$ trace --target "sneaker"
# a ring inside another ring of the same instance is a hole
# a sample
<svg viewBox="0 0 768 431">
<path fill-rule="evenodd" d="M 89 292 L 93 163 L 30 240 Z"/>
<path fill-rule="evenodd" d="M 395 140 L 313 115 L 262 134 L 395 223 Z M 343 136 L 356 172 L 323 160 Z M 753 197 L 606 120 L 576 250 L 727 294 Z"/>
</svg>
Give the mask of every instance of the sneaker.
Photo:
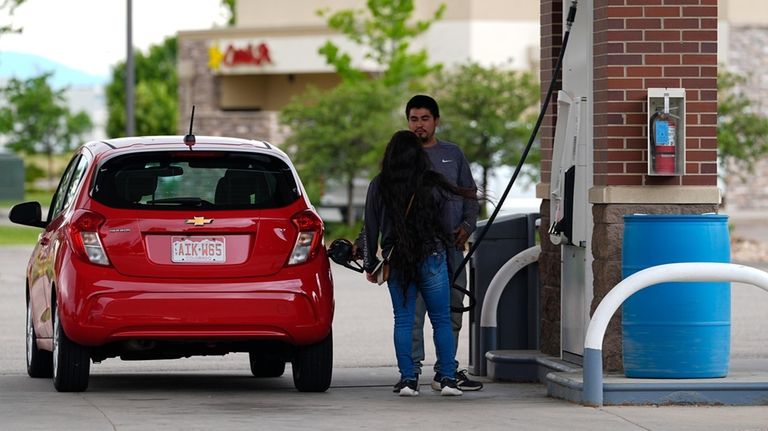
<svg viewBox="0 0 768 431">
<path fill-rule="evenodd" d="M 441 396 L 460 396 L 464 393 L 457 387 L 457 383 L 455 379 L 451 379 L 445 376 L 440 382 L 441 388 Z"/>
<path fill-rule="evenodd" d="M 399 393 L 402 388 L 407 384 L 404 382 L 408 381 L 404 379 L 400 379 L 393 387 L 393 393 Z M 416 384 L 416 388 L 420 387 L 418 382 L 419 380 L 419 375 L 417 374 L 415 378 Z"/>
<path fill-rule="evenodd" d="M 483 383 L 469 379 L 467 375 L 466 370 L 460 370 L 456 372 L 456 383 L 459 389 L 463 391 L 477 391 L 483 389 Z"/>
<path fill-rule="evenodd" d="M 419 394 L 418 388 L 419 388 L 417 379 L 401 379 L 395 386 L 393 392 L 397 393 L 401 396 L 418 396 Z"/>
</svg>

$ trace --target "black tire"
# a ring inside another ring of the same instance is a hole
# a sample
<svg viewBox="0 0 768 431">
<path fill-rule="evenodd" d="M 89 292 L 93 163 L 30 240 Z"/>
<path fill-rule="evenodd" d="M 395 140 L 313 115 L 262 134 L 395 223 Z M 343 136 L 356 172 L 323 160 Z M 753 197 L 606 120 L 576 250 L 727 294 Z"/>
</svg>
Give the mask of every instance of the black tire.
<svg viewBox="0 0 768 431">
<path fill-rule="evenodd" d="M 262 378 L 273 377 L 279 377 L 283 375 L 285 371 L 285 361 L 272 355 L 260 355 L 254 352 L 249 352 L 249 359 L 251 371 L 253 376 Z"/>
<path fill-rule="evenodd" d="M 86 390 L 88 386 L 90 363 L 90 353 L 88 348 L 80 345 L 70 340 L 66 335 L 61 325 L 58 307 L 54 307 L 54 318 L 53 323 L 54 329 L 53 342 L 54 346 L 53 355 L 53 381 L 55 389 L 60 392 L 81 392 Z"/>
<path fill-rule="evenodd" d="M 31 303 L 27 300 L 26 325 L 26 361 L 28 376 L 35 378 L 50 378 L 53 374 L 53 369 L 52 352 L 39 349 L 36 343 L 36 334 L 34 328 L 32 316 Z"/>
<path fill-rule="evenodd" d="M 333 360 L 333 351 L 332 332 L 325 339 L 318 343 L 311 345 L 298 347 L 292 363 L 293 378 L 296 389 L 302 392 L 325 392 L 330 386 L 332 376 Z"/>
</svg>

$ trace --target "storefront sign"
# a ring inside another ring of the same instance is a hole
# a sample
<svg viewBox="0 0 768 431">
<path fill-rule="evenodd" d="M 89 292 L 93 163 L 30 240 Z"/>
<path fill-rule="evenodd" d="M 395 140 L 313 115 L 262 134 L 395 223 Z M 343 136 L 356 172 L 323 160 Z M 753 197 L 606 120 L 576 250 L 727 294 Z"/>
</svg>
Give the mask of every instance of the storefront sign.
<svg viewBox="0 0 768 431">
<path fill-rule="evenodd" d="M 240 44 L 230 43 L 225 44 L 223 49 L 218 45 L 212 45 L 209 49 L 209 68 L 216 71 L 226 69 L 241 67 L 261 67 L 268 64 L 272 64 L 269 47 L 262 42 L 257 44 L 249 43 L 244 45 Z"/>
</svg>

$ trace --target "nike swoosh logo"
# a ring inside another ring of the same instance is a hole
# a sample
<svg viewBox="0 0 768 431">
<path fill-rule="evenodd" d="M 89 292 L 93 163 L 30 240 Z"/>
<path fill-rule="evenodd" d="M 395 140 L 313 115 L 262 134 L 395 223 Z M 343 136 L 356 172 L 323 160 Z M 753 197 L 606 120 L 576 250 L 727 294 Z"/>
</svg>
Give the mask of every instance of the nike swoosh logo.
<svg viewBox="0 0 768 431">
<path fill-rule="evenodd" d="M 442 163 L 449 163 L 453 161 L 450 159 L 442 159 Z"/>
</svg>

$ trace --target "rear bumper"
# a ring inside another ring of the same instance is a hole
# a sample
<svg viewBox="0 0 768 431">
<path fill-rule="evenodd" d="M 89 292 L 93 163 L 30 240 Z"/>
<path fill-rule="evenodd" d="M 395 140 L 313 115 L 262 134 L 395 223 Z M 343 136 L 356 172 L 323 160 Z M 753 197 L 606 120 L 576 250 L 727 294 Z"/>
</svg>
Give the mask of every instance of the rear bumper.
<svg viewBox="0 0 768 431">
<path fill-rule="evenodd" d="M 58 302 L 63 328 L 69 338 L 82 345 L 97 346 L 115 341 L 131 339 L 228 341 L 273 339 L 296 345 L 312 344 L 325 338 L 331 330 L 334 309 L 333 288 L 327 260 L 322 256 L 302 266 L 281 271 L 279 278 L 231 279 L 218 282 L 193 280 L 147 279 L 120 276 L 111 268 L 94 269 L 92 265 L 72 260 L 73 266 L 89 265 L 88 271 L 81 268 L 66 272 L 70 277 L 60 281 Z"/>
</svg>

